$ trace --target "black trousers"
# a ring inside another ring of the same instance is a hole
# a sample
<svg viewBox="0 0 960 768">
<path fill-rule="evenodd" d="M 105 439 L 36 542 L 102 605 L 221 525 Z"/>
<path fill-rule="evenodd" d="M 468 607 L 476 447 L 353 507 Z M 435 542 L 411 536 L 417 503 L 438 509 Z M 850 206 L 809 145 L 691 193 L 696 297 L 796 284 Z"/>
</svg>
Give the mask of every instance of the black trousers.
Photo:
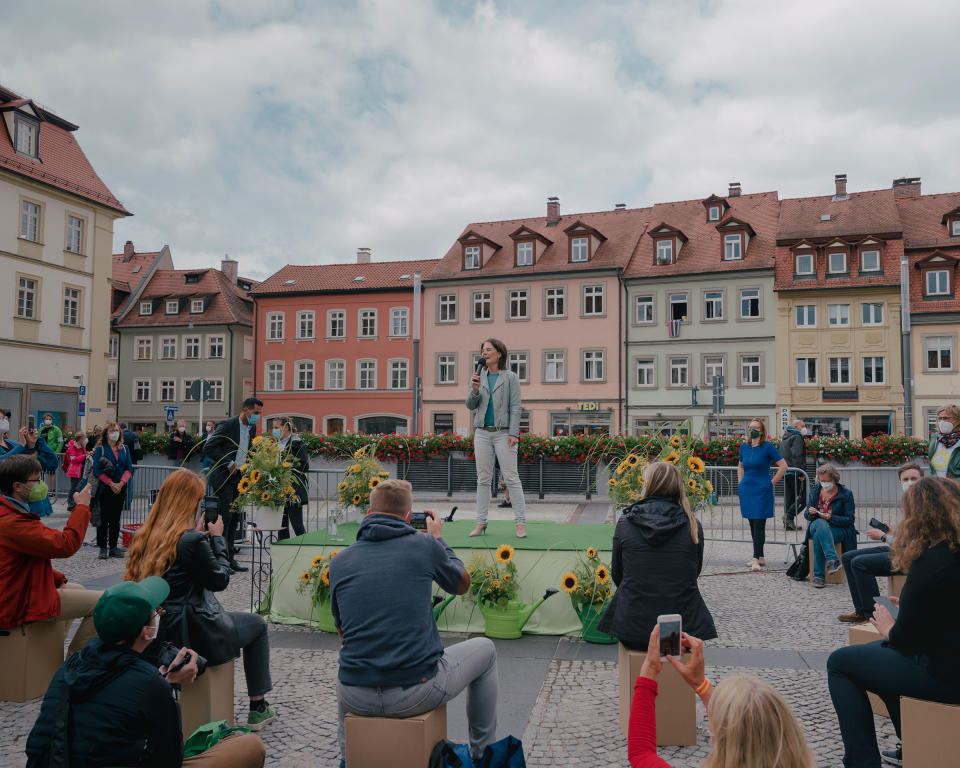
<svg viewBox="0 0 960 768">
<path fill-rule="evenodd" d="M 753 558 L 764 558 L 764 549 L 767 519 L 748 519 L 750 527 L 751 537 L 753 544 Z"/>
<path fill-rule="evenodd" d="M 281 525 L 281 529 L 276 536 L 278 540 L 290 538 L 288 523 L 293 529 L 295 536 L 303 535 L 306 532 L 303 520 L 303 507 L 300 503 L 285 505 Z"/>
<path fill-rule="evenodd" d="M 237 490 L 240 475 L 238 471 L 223 483 L 217 491 L 218 503 L 218 509 L 224 524 L 224 536 L 227 544 L 228 556 L 232 562 L 235 558 L 234 540 L 240 517 L 231 511 L 231 506 L 238 495 Z"/>
<path fill-rule="evenodd" d="M 72 511 L 75 506 L 73 495 L 79 488 L 83 481 L 83 477 L 70 477 L 70 485 L 68 495 L 67 507 L 68 511 Z"/>
<path fill-rule="evenodd" d="M 107 486 L 101 486 L 102 490 L 98 498 L 99 503 L 101 524 L 97 528 L 97 547 L 102 548 L 112 548 L 117 546 L 119 534 L 121 514 L 126 488 L 121 489 L 120 493 L 115 493 Z"/>
<path fill-rule="evenodd" d="M 784 496 L 785 520 L 792 520 L 802 512 L 804 511 L 804 506 L 806 502 L 806 478 L 805 474 L 790 471 L 785 474 L 784 481 Z"/>
</svg>

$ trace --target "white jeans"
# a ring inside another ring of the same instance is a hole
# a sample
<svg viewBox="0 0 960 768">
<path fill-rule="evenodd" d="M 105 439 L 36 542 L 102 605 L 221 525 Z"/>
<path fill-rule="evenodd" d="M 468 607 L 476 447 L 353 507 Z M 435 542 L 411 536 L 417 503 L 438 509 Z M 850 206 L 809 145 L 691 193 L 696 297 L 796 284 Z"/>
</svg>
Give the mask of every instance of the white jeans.
<svg viewBox="0 0 960 768">
<path fill-rule="evenodd" d="M 508 445 L 509 434 L 506 430 L 493 432 L 477 429 L 474 434 L 474 448 L 477 474 L 476 521 L 481 525 L 487 522 L 488 510 L 491 494 L 491 483 L 494 469 L 495 457 L 499 464 L 506 486 L 509 490 L 511 502 L 516 524 L 525 524 L 525 500 L 517 468 L 518 445 Z"/>
</svg>

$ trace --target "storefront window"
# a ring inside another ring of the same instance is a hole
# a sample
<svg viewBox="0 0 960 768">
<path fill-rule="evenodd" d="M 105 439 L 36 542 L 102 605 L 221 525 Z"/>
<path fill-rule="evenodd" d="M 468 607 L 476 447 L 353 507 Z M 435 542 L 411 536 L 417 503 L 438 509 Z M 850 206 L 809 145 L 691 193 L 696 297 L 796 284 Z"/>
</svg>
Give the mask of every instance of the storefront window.
<svg viewBox="0 0 960 768">
<path fill-rule="evenodd" d="M 550 434 L 555 436 L 574 435 L 605 435 L 611 432 L 612 412 L 597 412 L 593 413 L 574 411 L 568 412 L 556 412 L 550 414 Z"/>
<path fill-rule="evenodd" d="M 688 420 L 684 419 L 634 419 L 634 432 L 635 436 L 640 436 L 646 434 L 660 434 L 668 436 L 675 434 L 688 434 L 690 426 Z"/>
<path fill-rule="evenodd" d="M 861 418 L 861 436 L 866 437 L 873 435 L 889 435 L 891 431 L 891 414 L 879 414 L 863 415 Z"/>
<path fill-rule="evenodd" d="M 407 430 L 407 419 L 389 416 L 372 416 L 358 419 L 358 431 L 365 434 L 406 434 Z"/>
<path fill-rule="evenodd" d="M 52 392 L 34 390 L 30 391 L 30 409 L 29 418 L 33 425 L 39 427 L 43 425 L 43 416 L 48 413 L 52 415 L 54 424 L 62 430 L 66 427 L 74 428 L 78 425 L 77 404 L 77 397 L 75 393 Z"/>
<path fill-rule="evenodd" d="M 795 418 L 802 418 L 810 432 L 814 436 L 837 436 L 850 437 L 850 416 L 828 415 L 815 415 L 797 414 Z"/>
<path fill-rule="evenodd" d="M 724 419 L 708 422 L 708 430 L 710 438 L 733 437 L 742 438 L 746 435 L 748 422 L 748 419 Z"/>
</svg>

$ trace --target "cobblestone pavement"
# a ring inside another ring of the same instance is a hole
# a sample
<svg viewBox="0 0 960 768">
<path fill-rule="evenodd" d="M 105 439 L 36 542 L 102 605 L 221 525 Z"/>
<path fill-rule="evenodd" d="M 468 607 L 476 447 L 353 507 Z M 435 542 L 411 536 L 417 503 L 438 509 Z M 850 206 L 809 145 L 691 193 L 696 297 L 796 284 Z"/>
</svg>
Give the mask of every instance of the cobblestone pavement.
<svg viewBox="0 0 960 768">
<path fill-rule="evenodd" d="M 834 711 L 827 693 L 824 654 L 847 643 L 847 627 L 836 621 L 836 615 L 850 610 L 849 594 L 845 584 L 815 591 L 808 583 L 796 583 L 783 575 L 785 547 L 768 545 L 768 569 L 756 574 L 747 571 L 743 565 L 750 553 L 749 544 L 707 541 L 700 588 L 716 622 L 720 638 L 708 643 L 707 654 L 740 653 L 735 660 L 727 656 L 720 661 L 738 666 L 708 666 L 708 674 L 716 681 L 743 671 L 766 679 L 787 698 L 805 729 L 819 765 L 837 765 L 842 755 Z M 569 641 L 561 652 L 544 638 L 526 636 L 522 640 L 499 643 L 520 658 L 543 659 L 543 677 L 531 677 L 527 699 L 534 702 L 513 723 L 501 722 L 501 731 L 522 735 L 529 766 L 626 766 L 626 742 L 618 727 L 616 646 L 591 646 Z M 270 766 L 337 766 L 335 683 L 337 657 L 330 640 L 317 649 L 317 632 L 307 627 L 276 627 L 272 631 L 277 641 L 270 656 L 275 691 L 267 697 L 279 710 L 280 720 L 263 731 Z M 24 766 L 23 745 L 39 709 L 39 700 L 23 703 L 0 703 L 0 766 Z M 74 557 L 53 563 L 74 582 L 100 588 L 122 578 L 126 560 L 99 561 L 95 546 L 84 546 Z M 708 752 L 710 739 L 701 709 L 697 747 L 661 748 L 660 754 L 676 768 L 699 766 Z M 228 589 L 218 596 L 228 610 L 250 610 L 250 574 L 235 574 Z M 561 504 L 530 502 L 528 519 L 569 520 L 580 504 L 567 501 Z M 244 723 L 248 709 L 241 663 L 236 665 L 236 715 Z M 462 696 L 448 710 L 451 737 L 464 740 Z M 896 741 L 889 719 L 876 718 L 881 745 Z M 492 508 L 491 517 L 511 518 L 511 510 Z M 759 652 L 782 651 L 773 663 Z M 61 526 L 66 515 L 56 514 L 49 522 Z M 240 560 L 249 561 L 250 546 L 241 551 Z M 463 504 L 464 517 L 472 515 L 472 504 Z M 501 697 L 508 695 L 509 680 L 501 686 Z M 442 510 L 440 502 L 427 505 Z M 503 663 L 500 677 L 508 674 Z"/>
</svg>

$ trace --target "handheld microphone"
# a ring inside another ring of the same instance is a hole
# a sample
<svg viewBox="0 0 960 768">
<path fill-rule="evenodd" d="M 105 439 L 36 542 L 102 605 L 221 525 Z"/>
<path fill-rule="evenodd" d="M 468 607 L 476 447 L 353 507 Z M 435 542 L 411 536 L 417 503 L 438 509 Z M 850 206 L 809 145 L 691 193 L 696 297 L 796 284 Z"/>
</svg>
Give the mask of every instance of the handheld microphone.
<svg viewBox="0 0 960 768">
<path fill-rule="evenodd" d="M 486 363 L 485 359 L 481 357 L 478 361 L 476 366 L 475 375 L 479 375 L 486 367 Z"/>
</svg>

